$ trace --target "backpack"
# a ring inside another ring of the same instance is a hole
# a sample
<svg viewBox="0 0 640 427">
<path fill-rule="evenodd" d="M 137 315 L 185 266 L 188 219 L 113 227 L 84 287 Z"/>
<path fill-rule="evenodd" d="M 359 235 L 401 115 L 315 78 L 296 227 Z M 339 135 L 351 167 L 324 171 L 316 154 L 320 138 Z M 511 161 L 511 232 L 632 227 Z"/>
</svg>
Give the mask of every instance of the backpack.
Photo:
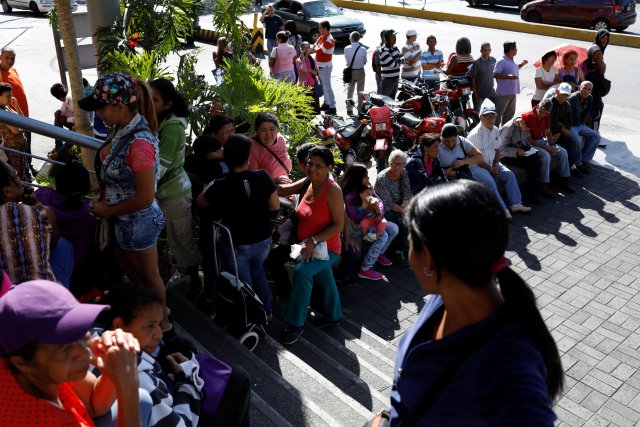
<svg viewBox="0 0 640 427">
<path fill-rule="evenodd" d="M 372 54 L 372 59 L 371 64 L 372 62 L 372 68 L 375 73 L 379 73 L 380 71 L 380 66 L 379 57 L 380 53 L 379 51 L 379 47 L 377 47 Z"/>
</svg>

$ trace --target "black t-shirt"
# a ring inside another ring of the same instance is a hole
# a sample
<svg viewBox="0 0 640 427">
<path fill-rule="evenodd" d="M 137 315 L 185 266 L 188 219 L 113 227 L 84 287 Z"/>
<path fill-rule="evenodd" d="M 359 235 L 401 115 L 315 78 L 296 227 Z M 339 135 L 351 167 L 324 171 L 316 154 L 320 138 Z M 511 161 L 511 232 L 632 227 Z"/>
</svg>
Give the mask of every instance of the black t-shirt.
<svg viewBox="0 0 640 427">
<path fill-rule="evenodd" d="M 230 174 L 218 180 L 213 181 L 204 191 L 204 197 L 211 206 L 215 217 L 231 230 L 234 245 L 244 245 L 258 243 L 270 237 L 273 229 L 269 212 L 269 200 L 276 187 L 273 181 L 266 171 L 262 170 L 230 173 Z"/>
<path fill-rule="evenodd" d="M 201 139 L 199 138 L 194 141 L 193 149 L 195 153 L 185 163 L 185 168 L 191 173 L 197 176 L 202 183 L 208 183 L 215 179 L 220 178 L 227 169 L 223 161 L 208 159 L 207 154 L 220 150 L 221 146 L 217 140 L 213 139 Z"/>
</svg>

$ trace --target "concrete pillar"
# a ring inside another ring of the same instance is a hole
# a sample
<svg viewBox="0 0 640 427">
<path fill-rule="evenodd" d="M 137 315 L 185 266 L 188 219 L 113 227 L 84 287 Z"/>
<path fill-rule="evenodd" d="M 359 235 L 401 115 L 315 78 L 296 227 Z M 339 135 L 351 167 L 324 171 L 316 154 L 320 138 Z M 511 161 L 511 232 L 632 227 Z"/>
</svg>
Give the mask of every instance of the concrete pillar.
<svg viewBox="0 0 640 427">
<path fill-rule="evenodd" d="M 98 27 L 110 27 L 120 15 L 120 0 L 86 0 L 87 11 L 89 16 L 89 22 L 93 36 L 92 37 L 96 58 L 98 58 L 99 49 L 95 34 Z M 101 74 L 100 69 L 97 73 Z"/>
</svg>

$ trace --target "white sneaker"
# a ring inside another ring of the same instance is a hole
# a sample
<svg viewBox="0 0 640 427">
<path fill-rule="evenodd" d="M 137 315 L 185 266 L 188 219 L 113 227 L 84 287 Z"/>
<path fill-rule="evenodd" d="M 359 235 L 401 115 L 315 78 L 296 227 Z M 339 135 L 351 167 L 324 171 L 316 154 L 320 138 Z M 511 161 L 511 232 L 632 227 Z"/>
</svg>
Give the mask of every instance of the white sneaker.
<svg viewBox="0 0 640 427">
<path fill-rule="evenodd" d="M 364 240 L 368 242 L 373 242 L 377 240 L 377 235 L 374 233 L 368 233 L 363 237 L 363 241 Z"/>
<path fill-rule="evenodd" d="M 505 215 L 508 221 L 511 221 L 512 220 L 512 216 L 508 208 L 504 210 L 505 214 Z"/>
<path fill-rule="evenodd" d="M 525 206 L 521 203 L 513 205 L 510 208 L 512 213 L 528 213 L 531 211 L 531 207 L 529 207 Z"/>
</svg>

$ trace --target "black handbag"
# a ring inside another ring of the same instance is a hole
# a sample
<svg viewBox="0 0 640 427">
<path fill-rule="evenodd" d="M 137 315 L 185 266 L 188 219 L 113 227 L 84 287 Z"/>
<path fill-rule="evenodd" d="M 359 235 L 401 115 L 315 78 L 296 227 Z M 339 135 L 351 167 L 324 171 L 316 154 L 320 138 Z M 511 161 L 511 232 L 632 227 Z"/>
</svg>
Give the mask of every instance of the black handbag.
<svg viewBox="0 0 640 427">
<path fill-rule="evenodd" d="M 356 49 L 352 58 L 351 62 L 349 66 L 343 69 L 343 83 L 346 84 L 350 83 L 352 80 L 352 67 L 357 53 L 361 46 L 359 45 Z"/>
<path fill-rule="evenodd" d="M 468 165 L 464 165 L 464 166 L 454 169 L 456 173 L 456 178 L 459 179 L 464 179 L 473 180 L 473 177 L 471 173 L 470 169 Z M 459 158 L 456 160 L 463 160 L 467 158 L 467 154 L 464 148 L 464 146 L 460 140 L 458 136 L 458 140 L 465 156 L 464 158 Z"/>
</svg>

